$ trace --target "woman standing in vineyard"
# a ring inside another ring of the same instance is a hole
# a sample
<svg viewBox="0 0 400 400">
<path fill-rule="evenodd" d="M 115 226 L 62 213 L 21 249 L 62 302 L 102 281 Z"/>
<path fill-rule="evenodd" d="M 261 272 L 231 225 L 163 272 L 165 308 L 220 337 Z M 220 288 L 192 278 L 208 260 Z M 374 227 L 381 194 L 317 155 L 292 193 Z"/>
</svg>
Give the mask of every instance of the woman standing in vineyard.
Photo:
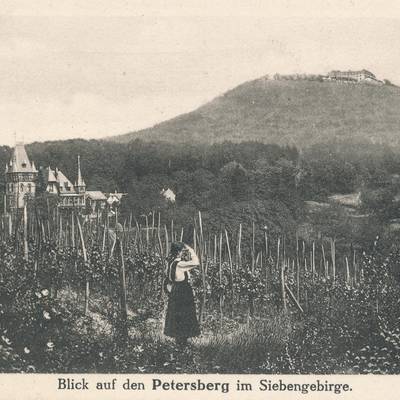
<svg viewBox="0 0 400 400">
<path fill-rule="evenodd" d="M 186 345 L 188 337 L 194 337 L 200 335 L 200 329 L 196 314 L 193 292 L 188 280 L 189 276 L 189 271 L 199 265 L 199 260 L 194 250 L 187 245 L 181 242 L 175 242 L 171 244 L 171 250 L 167 260 L 167 276 L 164 283 L 164 288 L 169 297 L 164 330 L 165 335 L 175 338 L 177 344 L 182 347 Z"/>
</svg>

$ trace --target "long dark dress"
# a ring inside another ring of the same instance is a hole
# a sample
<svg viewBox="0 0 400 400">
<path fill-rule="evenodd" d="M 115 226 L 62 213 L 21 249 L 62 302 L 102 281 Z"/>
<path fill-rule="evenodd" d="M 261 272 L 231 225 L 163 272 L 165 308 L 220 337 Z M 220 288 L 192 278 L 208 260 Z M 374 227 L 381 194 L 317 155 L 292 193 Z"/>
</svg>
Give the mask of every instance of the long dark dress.
<svg viewBox="0 0 400 400">
<path fill-rule="evenodd" d="M 194 337 L 200 335 L 200 329 L 196 314 L 193 292 L 188 280 L 188 274 L 186 271 L 184 281 L 175 281 L 175 273 L 178 261 L 173 261 L 170 267 L 171 269 L 171 277 L 173 277 L 174 281 L 171 292 L 169 295 L 164 331 L 165 335 L 176 338 L 185 338 Z"/>
</svg>

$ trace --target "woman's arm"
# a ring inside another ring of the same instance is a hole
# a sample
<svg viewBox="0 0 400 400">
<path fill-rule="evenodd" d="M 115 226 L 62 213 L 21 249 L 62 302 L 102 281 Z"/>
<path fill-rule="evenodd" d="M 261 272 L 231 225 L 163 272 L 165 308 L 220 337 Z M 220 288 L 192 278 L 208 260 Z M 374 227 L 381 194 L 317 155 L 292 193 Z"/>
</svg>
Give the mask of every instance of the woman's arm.
<svg viewBox="0 0 400 400">
<path fill-rule="evenodd" d="M 191 262 L 183 262 L 184 261 L 177 263 L 177 267 L 182 271 L 188 271 L 194 268 L 198 267 L 199 264 L 195 264 L 194 266 L 193 264 L 187 265 Z M 182 266 L 181 264 L 182 263 Z"/>
</svg>

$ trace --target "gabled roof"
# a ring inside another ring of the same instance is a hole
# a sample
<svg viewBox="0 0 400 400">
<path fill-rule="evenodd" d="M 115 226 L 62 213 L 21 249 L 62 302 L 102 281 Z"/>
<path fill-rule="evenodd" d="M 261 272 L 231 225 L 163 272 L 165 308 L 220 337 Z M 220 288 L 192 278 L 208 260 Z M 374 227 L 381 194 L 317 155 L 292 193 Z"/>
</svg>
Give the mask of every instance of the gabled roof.
<svg viewBox="0 0 400 400">
<path fill-rule="evenodd" d="M 59 186 L 59 190 L 61 194 L 66 193 L 75 193 L 75 189 L 71 182 L 69 180 L 60 170 L 56 169 L 56 176 L 57 182 Z M 70 190 L 65 189 L 70 186 Z"/>
<path fill-rule="evenodd" d="M 46 167 L 44 170 L 43 175 L 43 179 L 46 184 L 51 183 L 56 183 L 57 181 L 55 174 L 55 171 L 50 168 L 51 167 Z"/>
<path fill-rule="evenodd" d="M 176 196 L 174 192 L 169 188 L 165 189 L 162 189 L 160 193 L 166 200 L 173 202 L 175 202 Z"/>
<path fill-rule="evenodd" d="M 28 157 L 23 143 L 16 143 L 10 161 L 8 165 L 8 171 L 13 173 L 18 172 L 28 172 L 33 173 L 37 172 L 35 165 L 31 163 Z"/>
<path fill-rule="evenodd" d="M 127 193 L 121 193 L 115 192 L 113 193 L 108 193 L 107 196 L 107 201 L 109 204 L 113 204 L 115 202 L 120 202 L 122 198 L 122 197 L 127 195 Z"/>
<path fill-rule="evenodd" d="M 92 200 L 105 201 L 107 200 L 107 197 L 100 191 L 86 191 L 86 197 L 92 199 Z"/>
</svg>

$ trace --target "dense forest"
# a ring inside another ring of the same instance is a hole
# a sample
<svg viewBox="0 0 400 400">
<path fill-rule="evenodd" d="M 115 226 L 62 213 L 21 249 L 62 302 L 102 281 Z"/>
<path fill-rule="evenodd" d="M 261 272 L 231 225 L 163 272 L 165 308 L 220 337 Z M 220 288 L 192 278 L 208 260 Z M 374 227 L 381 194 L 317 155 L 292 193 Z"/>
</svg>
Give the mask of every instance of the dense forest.
<svg viewBox="0 0 400 400">
<path fill-rule="evenodd" d="M 270 230 L 294 232 L 299 223 L 306 218 L 304 200 L 325 202 L 330 195 L 361 192 L 362 206 L 361 211 L 369 214 L 382 223 L 397 216 L 397 204 L 394 200 L 397 193 L 400 164 L 396 151 L 386 146 L 361 143 L 332 143 L 325 145 L 315 145 L 301 152 L 295 146 L 281 146 L 256 142 L 231 143 L 227 142 L 211 145 L 132 141 L 128 144 L 91 140 L 70 140 L 61 142 L 35 143 L 27 146 L 28 153 L 38 166 L 58 167 L 74 182 L 77 171 L 77 154 L 81 156 L 82 171 L 89 190 L 118 191 L 127 193 L 120 212 L 125 217 L 131 213 L 138 219 L 154 211 L 161 211 L 166 218 L 173 217 L 177 224 L 190 227 L 195 213 L 201 209 L 208 224 L 218 229 L 223 226 L 237 226 L 239 222 L 247 223 L 253 219 L 261 226 L 267 225 Z M 340 221 L 340 212 L 333 211 L 335 223 L 329 220 L 328 210 L 316 217 L 337 230 L 347 221 Z M 176 204 L 168 204 L 159 192 L 164 188 L 171 188 L 176 195 Z M 12 150 L 4 145 L 0 150 L 0 162 L 5 165 Z"/>
</svg>

